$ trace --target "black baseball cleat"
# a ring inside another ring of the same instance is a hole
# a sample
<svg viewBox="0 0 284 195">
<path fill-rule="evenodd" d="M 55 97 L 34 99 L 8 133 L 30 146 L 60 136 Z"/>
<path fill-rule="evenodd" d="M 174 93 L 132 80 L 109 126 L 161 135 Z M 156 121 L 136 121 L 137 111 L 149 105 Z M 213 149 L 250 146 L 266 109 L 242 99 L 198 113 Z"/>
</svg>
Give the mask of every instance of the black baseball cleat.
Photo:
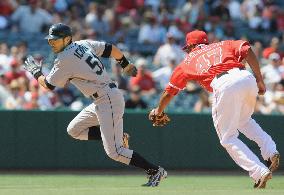
<svg viewBox="0 0 284 195">
<path fill-rule="evenodd" d="M 276 153 L 266 161 L 267 166 L 271 172 L 273 172 L 278 169 L 280 162 L 280 155 L 278 152 Z"/>
<path fill-rule="evenodd" d="M 147 183 L 142 185 L 143 186 L 154 187 L 158 186 L 161 180 L 166 178 L 167 176 L 167 172 L 164 168 L 160 167 L 159 168 L 154 174 L 150 175 L 149 174 L 149 179 Z"/>
<path fill-rule="evenodd" d="M 254 188 L 259 189 L 265 188 L 266 186 L 267 181 L 270 179 L 272 179 L 272 172 L 268 171 L 270 172 L 265 173 L 258 181 L 258 182 L 254 184 Z"/>
</svg>

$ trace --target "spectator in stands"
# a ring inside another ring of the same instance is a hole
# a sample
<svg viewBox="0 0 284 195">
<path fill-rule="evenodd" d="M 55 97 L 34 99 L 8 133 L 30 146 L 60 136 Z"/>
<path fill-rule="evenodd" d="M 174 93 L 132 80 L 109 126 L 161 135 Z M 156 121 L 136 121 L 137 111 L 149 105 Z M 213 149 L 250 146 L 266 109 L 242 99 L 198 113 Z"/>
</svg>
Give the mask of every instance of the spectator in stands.
<svg viewBox="0 0 284 195">
<path fill-rule="evenodd" d="M 262 68 L 261 69 L 262 74 L 265 82 L 267 91 L 265 95 L 264 96 L 264 102 L 266 106 L 265 106 L 269 112 L 273 112 L 276 108 L 277 110 L 277 104 L 275 101 L 275 94 L 279 89 L 282 78 L 281 77 L 281 71 L 280 67 L 281 63 L 280 56 L 278 53 L 273 53 L 269 55 L 269 64 L 268 64 Z"/>
<path fill-rule="evenodd" d="M 244 0 L 241 5 L 241 9 L 242 15 L 243 15 L 245 20 L 249 20 L 255 16 L 256 15 L 257 15 L 258 10 L 263 8 L 264 4 L 263 6 L 263 1 L 261 0 Z"/>
<path fill-rule="evenodd" d="M 173 70 L 177 64 L 176 59 L 177 58 L 173 55 L 169 55 L 168 58 L 168 65 L 164 67 L 162 67 L 154 71 L 152 75 L 153 77 L 153 78 L 158 85 L 159 87 L 159 89 L 164 89 L 168 83 L 171 75 L 172 75 Z"/>
<path fill-rule="evenodd" d="M 154 61 L 153 62 L 156 66 L 161 67 L 159 66 L 166 67 L 170 64 L 170 60 L 174 60 L 172 59 L 173 57 L 176 59 L 174 59 L 176 63 L 180 63 L 183 59 L 185 55 L 186 54 L 182 51 L 181 47 L 176 44 L 176 41 L 172 33 L 167 33 L 167 36 L 166 43 L 160 46 L 156 53 L 154 57 Z"/>
<path fill-rule="evenodd" d="M 16 8 L 17 4 L 16 0 L 1 0 L 0 3 L 0 15 L 7 17 L 11 15 L 15 8 Z"/>
<path fill-rule="evenodd" d="M 283 110 L 284 106 L 284 85 L 283 85 L 284 83 L 283 76 L 282 79 L 277 85 L 276 83 L 275 90 L 273 96 L 273 100 L 275 103 L 276 104 L 276 108 L 277 112 L 284 114 L 284 108 Z"/>
<path fill-rule="evenodd" d="M 207 14 L 205 9 L 205 3 L 204 1 L 196 0 L 188 0 L 183 6 L 181 9 L 176 11 L 181 12 L 177 14 L 185 17 L 190 21 L 188 22 L 194 26 L 195 26 L 199 19 L 200 15 Z"/>
<path fill-rule="evenodd" d="M 38 88 L 38 92 L 39 96 L 38 101 L 39 108 L 42 110 L 55 109 L 60 106 L 62 105 L 62 104 L 59 99 L 58 94 L 47 90 L 43 88 Z"/>
<path fill-rule="evenodd" d="M 56 89 L 56 92 L 58 96 L 59 100 L 63 105 L 67 107 L 71 105 L 76 99 L 76 97 L 72 90 L 66 86 L 67 87 L 61 88 Z"/>
<path fill-rule="evenodd" d="M 155 83 L 149 70 L 147 70 L 147 63 L 146 59 L 142 58 L 138 58 L 135 64 L 138 70 L 138 72 L 136 77 L 131 77 L 130 82 L 130 90 L 135 88 L 138 87 L 141 89 L 141 94 L 146 96 L 150 96 L 156 93 Z"/>
<path fill-rule="evenodd" d="M 271 114 L 273 109 L 274 109 L 275 105 L 271 103 L 269 103 L 269 104 L 265 102 L 264 97 L 265 96 L 258 96 L 257 99 L 255 107 L 254 113 L 263 114 Z"/>
<path fill-rule="evenodd" d="M 278 25 L 277 29 L 281 32 L 283 32 L 284 30 L 284 11 L 283 7 L 281 8 L 280 6 L 277 13 L 277 25 Z M 282 41 L 284 41 L 283 39 L 282 37 Z"/>
<path fill-rule="evenodd" d="M 118 83 L 118 88 L 124 91 L 127 91 L 128 89 L 128 82 L 126 78 L 121 74 L 122 69 L 120 65 L 115 62 L 115 63 L 116 64 L 112 65 L 112 73 L 111 78 Z"/>
<path fill-rule="evenodd" d="M 28 43 L 25 41 L 21 41 L 16 45 L 18 49 L 18 59 L 22 59 L 27 56 L 28 52 Z"/>
<path fill-rule="evenodd" d="M 170 25 L 168 29 L 167 37 L 167 39 L 169 35 L 173 37 L 176 41 L 177 42 L 183 41 L 184 35 L 184 34 L 181 28 L 180 27 L 180 20 L 172 20 Z"/>
<path fill-rule="evenodd" d="M 134 88 L 130 90 L 130 98 L 126 100 L 125 107 L 125 108 L 130 109 L 146 109 L 147 107 L 147 106 L 146 102 L 143 101 L 141 97 L 141 89 L 140 91 L 139 87 L 134 87 Z"/>
<path fill-rule="evenodd" d="M 122 17 L 120 21 L 121 26 L 116 32 L 114 36 L 114 41 L 121 46 L 122 44 L 124 48 L 125 51 L 125 49 L 129 50 L 128 47 L 130 46 L 126 43 L 129 41 L 136 41 L 135 39 L 136 37 L 131 36 L 131 31 L 132 33 L 134 29 L 133 26 L 133 19 L 128 16 L 126 17 Z"/>
<path fill-rule="evenodd" d="M 30 110 L 39 109 L 38 98 L 39 98 L 39 94 L 36 92 L 33 92 L 31 93 L 31 97 L 30 101 L 29 101 L 25 103 L 24 102 L 23 109 L 28 110 Z"/>
<path fill-rule="evenodd" d="M 270 42 L 270 45 L 268 47 L 264 48 L 263 53 L 263 58 L 268 59 L 269 55 L 275 52 L 279 53 L 279 47 L 280 41 L 278 37 L 273 37 Z"/>
<path fill-rule="evenodd" d="M 23 96 L 24 95 L 20 94 L 20 87 L 18 82 L 15 78 L 8 86 L 11 94 L 6 100 L 5 104 L 5 108 L 8 109 L 22 109 L 23 102 Z"/>
<path fill-rule="evenodd" d="M 1 43 L 0 46 L 0 71 L 3 73 L 9 71 L 10 68 L 9 63 L 10 62 L 9 55 L 9 49 L 7 44 L 5 43 Z"/>
<path fill-rule="evenodd" d="M 27 102 L 31 99 L 31 93 L 36 92 L 38 92 L 39 88 L 39 86 L 37 82 L 33 77 L 31 81 L 30 79 L 28 82 L 28 90 L 25 91 L 23 97 L 24 95 L 24 101 Z"/>
<path fill-rule="evenodd" d="M 67 11 L 68 5 L 67 1 L 65 0 L 56 0 L 53 6 L 56 11 L 56 12 L 63 13 L 66 11 Z"/>
<path fill-rule="evenodd" d="M 104 16 L 105 10 L 102 6 L 98 6 L 94 3 L 92 3 L 90 8 L 90 12 L 87 14 L 86 19 L 87 24 L 95 31 L 98 36 L 107 35 L 109 34 L 110 30 L 110 26 L 108 22 Z"/>
<path fill-rule="evenodd" d="M 24 71 L 20 69 L 20 65 L 18 61 L 16 60 L 18 59 L 13 59 L 10 64 L 11 70 L 5 73 L 5 80 L 7 84 L 9 84 L 14 80 L 18 79 L 18 78 L 22 77 L 26 78 L 26 74 L 25 71 Z"/>
<path fill-rule="evenodd" d="M 230 0 L 229 4 L 228 5 L 229 13 L 232 19 L 240 19 L 244 16 L 242 16 L 241 7 L 240 1 L 236 0 Z"/>
<path fill-rule="evenodd" d="M 258 60 L 259 58 L 261 61 L 262 57 L 262 53 L 263 47 L 261 42 L 259 41 L 255 41 L 257 42 L 254 42 L 252 46 L 254 46 L 252 48 Z"/>
<path fill-rule="evenodd" d="M 213 16 L 211 17 L 210 17 L 204 26 L 205 31 L 210 32 L 212 32 L 219 40 L 223 40 L 225 37 L 224 38 L 225 32 L 224 27 L 225 25 L 221 19 L 217 16 Z"/>
<path fill-rule="evenodd" d="M 197 102 L 195 103 L 194 107 L 194 111 L 197 112 L 211 112 L 211 102 L 209 98 L 209 93 L 204 90 L 201 90 L 199 93 L 199 98 Z"/>
<path fill-rule="evenodd" d="M 119 1 L 115 1 L 115 12 L 119 14 L 126 14 L 132 10 L 139 9 L 137 8 L 142 7 L 144 2 L 143 1 L 135 0 L 117 0 Z"/>
<path fill-rule="evenodd" d="M 14 26 L 17 26 L 19 31 L 21 32 L 34 33 L 38 33 L 43 31 L 44 27 L 49 26 L 52 22 L 52 15 L 50 15 L 47 11 L 40 8 L 39 5 L 39 1 L 37 0 L 28 0 L 29 4 L 27 5 L 20 5 L 12 15 L 11 18 L 12 21 Z"/>
<path fill-rule="evenodd" d="M 144 2 L 145 6 L 151 7 L 151 8 L 154 12 L 158 12 L 158 9 L 160 5 L 161 1 L 162 0 L 145 0 Z"/>
<path fill-rule="evenodd" d="M 280 67 L 279 67 L 281 74 L 282 82 L 281 80 L 283 87 L 284 85 L 284 80 L 283 82 L 284 78 L 284 55 L 282 58 Z"/>
<path fill-rule="evenodd" d="M 166 29 L 162 26 L 160 24 L 157 20 L 153 13 L 149 12 L 146 12 L 144 17 L 145 19 L 145 23 L 141 26 L 138 37 L 138 41 L 139 43 L 152 44 L 157 45 L 162 43 L 165 41 L 166 33 Z"/>
<path fill-rule="evenodd" d="M 269 64 L 261 68 L 261 70 L 267 90 L 270 91 L 276 90 L 275 89 L 276 84 L 281 81 L 281 73 L 280 68 L 281 62 L 280 55 L 277 53 L 273 53 L 269 55 Z"/>
<path fill-rule="evenodd" d="M 98 7 L 97 3 L 93 2 L 91 2 L 88 6 L 88 12 L 86 16 L 85 17 L 85 21 L 88 26 L 92 26 L 92 25 L 97 18 L 98 17 L 97 14 Z"/>
<path fill-rule="evenodd" d="M 262 30 L 266 31 L 275 32 L 276 32 L 278 28 L 277 21 L 278 10 L 277 6 L 273 5 L 269 5 L 265 6 L 262 12 Z"/>
<path fill-rule="evenodd" d="M 255 110 L 256 113 L 267 114 L 277 113 L 284 114 L 284 97 L 283 86 L 280 84 L 276 84 L 276 90 L 273 92 L 269 92 L 266 96 L 258 97 L 258 98 Z"/>
<path fill-rule="evenodd" d="M 212 11 L 211 15 L 213 16 L 217 16 L 218 17 L 223 21 L 229 21 L 231 18 L 230 13 L 228 8 L 229 4 L 229 1 L 227 0 L 218 0 L 216 4 Z"/>
<path fill-rule="evenodd" d="M 0 108 L 4 108 L 5 107 L 5 103 L 9 97 L 11 95 L 9 90 L 7 88 L 4 81 L 4 71 L 2 70 L 0 70 Z"/>
</svg>

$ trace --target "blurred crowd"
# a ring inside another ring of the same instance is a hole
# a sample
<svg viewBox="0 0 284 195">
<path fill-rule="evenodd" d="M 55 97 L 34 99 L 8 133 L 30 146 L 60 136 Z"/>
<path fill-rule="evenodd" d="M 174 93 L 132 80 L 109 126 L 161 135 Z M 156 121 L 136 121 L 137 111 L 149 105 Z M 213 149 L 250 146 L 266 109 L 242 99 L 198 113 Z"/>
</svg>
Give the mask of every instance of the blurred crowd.
<svg viewBox="0 0 284 195">
<path fill-rule="evenodd" d="M 262 74 L 267 85 L 267 94 L 258 98 L 255 111 L 263 114 L 284 113 L 284 0 L 274 0 L 0 0 L 0 107 L 6 109 L 39 109 L 43 110 L 54 109 L 66 109 L 79 110 L 90 103 L 89 99 L 84 97 L 73 87 L 69 85 L 62 89 L 47 91 L 38 85 L 36 80 L 22 68 L 26 56 L 32 54 L 39 62 L 43 61 L 43 71 L 46 75 L 51 68 L 54 56 L 43 38 L 51 24 L 61 22 L 70 25 L 73 30 L 73 41 L 82 39 L 103 40 L 117 45 L 138 68 L 138 75 L 134 78 L 128 78 L 121 74 L 121 69 L 114 60 L 103 59 L 113 79 L 117 81 L 119 88 L 125 92 L 126 108 L 133 109 L 149 109 L 155 105 L 168 82 L 173 69 L 180 63 L 186 54 L 181 50 L 187 32 L 197 28 L 208 32 L 209 42 L 216 42 L 227 39 L 241 39 L 249 41 L 259 60 Z M 184 91 L 179 94 L 169 106 L 168 110 L 202 112 L 210 112 L 211 106 L 211 96 L 199 87 L 196 83 L 190 82 Z"/>
</svg>

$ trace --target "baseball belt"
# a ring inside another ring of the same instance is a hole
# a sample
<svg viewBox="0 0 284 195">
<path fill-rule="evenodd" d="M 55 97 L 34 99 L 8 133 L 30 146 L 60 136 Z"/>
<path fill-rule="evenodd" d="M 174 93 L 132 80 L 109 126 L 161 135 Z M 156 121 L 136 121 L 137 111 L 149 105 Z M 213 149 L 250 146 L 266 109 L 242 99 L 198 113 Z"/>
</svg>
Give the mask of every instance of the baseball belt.
<svg viewBox="0 0 284 195">
<path fill-rule="evenodd" d="M 216 77 L 218 79 L 224 75 L 225 75 L 230 73 L 228 71 L 224 71 L 224 72 L 217 74 Z M 243 67 L 240 67 L 237 69 L 242 70 L 247 70 Z"/>
</svg>

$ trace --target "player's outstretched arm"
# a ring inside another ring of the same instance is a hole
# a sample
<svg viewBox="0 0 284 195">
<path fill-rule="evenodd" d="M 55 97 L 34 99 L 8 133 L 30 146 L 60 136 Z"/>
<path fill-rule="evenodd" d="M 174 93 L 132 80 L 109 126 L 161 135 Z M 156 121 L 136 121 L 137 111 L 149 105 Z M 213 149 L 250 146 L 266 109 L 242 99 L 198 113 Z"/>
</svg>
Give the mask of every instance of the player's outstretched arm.
<svg viewBox="0 0 284 195">
<path fill-rule="evenodd" d="M 259 90 L 258 94 L 262 95 L 266 92 L 266 88 L 264 83 L 263 78 L 261 73 L 259 64 L 255 54 L 254 53 L 251 48 L 248 51 L 248 53 L 245 59 L 251 68 L 253 72 L 256 79 Z"/>
<path fill-rule="evenodd" d="M 158 107 L 152 110 L 151 111 L 149 114 L 149 119 L 153 124 L 153 126 L 163 126 L 169 123 L 170 122 L 170 118 L 165 114 L 164 110 L 170 102 L 172 100 L 173 96 L 167 92 L 165 90 L 160 99 L 160 101 Z"/>
<path fill-rule="evenodd" d="M 114 58 L 120 65 L 123 69 L 123 73 L 129 76 L 134 76 L 134 78 L 137 74 L 137 69 L 133 64 L 128 61 L 120 49 L 119 50 L 116 46 L 112 45 L 112 48 L 110 56 Z"/>
<path fill-rule="evenodd" d="M 160 99 L 159 104 L 157 107 L 157 108 L 154 109 L 156 110 L 155 113 L 157 115 L 161 115 L 164 111 L 167 106 L 171 101 L 174 96 L 170 94 L 166 91 L 164 91 Z"/>
</svg>

